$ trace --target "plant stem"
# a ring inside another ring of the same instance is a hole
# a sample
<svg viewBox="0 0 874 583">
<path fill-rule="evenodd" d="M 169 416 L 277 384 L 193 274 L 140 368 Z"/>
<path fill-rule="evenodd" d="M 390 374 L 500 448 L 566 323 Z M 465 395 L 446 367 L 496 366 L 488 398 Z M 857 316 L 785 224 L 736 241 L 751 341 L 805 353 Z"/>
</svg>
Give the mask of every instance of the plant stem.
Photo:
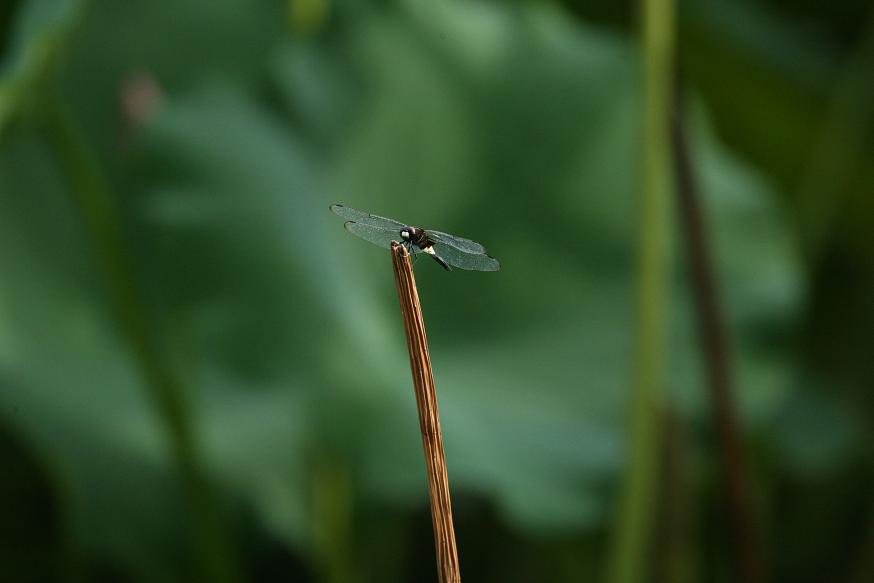
<svg viewBox="0 0 874 583">
<path fill-rule="evenodd" d="M 90 5 L 90 0 L 75 0 L 70 2 L 56 4 L 49 12 L 59 17 L 50 24 L 29 30 L 27 41 L 18 47 L 12 46 L 14 38 L 6 39 L 0 38 L 0 45 L 10 44 L 8 53 L 19 53 L 0 77 L 0 142 L 2 142 L 6 129 L 14 119 L 33 109 L 33 104 L 42 104 L 40 98 L 52 81 L 58 69 L 58 62 L 65 57 L 65 50 L 74 31 L 80 24 L 86 11 Z M 28 9 L 22 1 L 11 21 L 21 18 Z M 19 23 L 11 22 L 13 28 Z M 15 36 L 9 28 L 11 37 Z"/>
<path fill-rule="evenodd" d="M 120 214 L 113 194 L 96 155 L 83 131 L 62 104 L 56 103 L 47 106 L 44 133 L 63 174 L 68 179 L 71 198 L 80 211 L 100 267 L 105 275 L 109 299 L 118 325 L 144 378 L 147 389 L 167 432 L 190 509 L 196 556 L 203 581 L 222 582 L 235 580 L 225 527 L 205 471 L 200 462 L 189 408 L 184 397 L 184 388 L 161 355 L 156 342 L 148 331 L 148 320 L 132 268 L 133 261 L 125 246 Z"/>
<path fill-rule="evenodd" d="M 696 542 L 697 504 L 689 502 L 693 499 L 693 484 L 690 478 L 688 437 L 683 418 L 667 404 L 662 423 L 663 458 L 664 469 L 659 498 L 660 506 L 657 516 L 657 542 L 653 580 L 662 583 L 684 583 L 696 581 Z"/>
<path fill-rule="evenodd" d="M 630 460 L 616 524 L 606 578 L 610 583 L 635 583 L 641 579 L 650 546 L 658 477 L 658 460 L 660 456 L 660 405 L 663 374 L 665 324 L 667 300 L 666 294 L 670 165 L 669 115 L 671 99 L 674 34 L 674 0 L 643 0 L 642 62 L 643 66 L 642 146 L 637 263 L 636 334 L 634 349 L 634 367 L 631 399 Z"/>
<path fill-rule="evenodd" d="M 451 509 L 450 496 L 436 396 L 436 392 L 421 307 L 409 254 L 403 246 L 393 243 L 391 251 L 394 274 L 406 335 L 423 445 L 435 541 L 439 579 L 440 583 L 460 583 L 460 572 Z"/>
<path fill-rule="evenodd" d="M 708 381 L 714 426 L 718 437 L 724 488 L 724 501 L 725 515 L 731 526 L 732 544 L 737 579 L 749 583 L 760 583 L 764 575 L 759 549 L 761 538 L 756 528 L 748 492 L 746 461 L 738 431 L 739 426 L 734 399 L 735 392 L 728 349 L 727 333 L 722 314 L 705 221 L 701 207 L 701 197 L 687 138 L 682 95 L 677 87 L 672 127 L 672 134 L 679 215 L 685 236 L 685 243 L 697 316 L 698 333 Z"/>
<path fill-rule="evenodd" d="M 311 552 L 320 574 L 320 580 L 326 583 L 353 583 L 359 580 L 357 571 L 351 560 L 349 540 L 353 517 L 353 494 L 351 480 L 345 467 L 328 451 L 318 450 L 312 472 L 312 516 L 312 545 Z"/>
</svg>

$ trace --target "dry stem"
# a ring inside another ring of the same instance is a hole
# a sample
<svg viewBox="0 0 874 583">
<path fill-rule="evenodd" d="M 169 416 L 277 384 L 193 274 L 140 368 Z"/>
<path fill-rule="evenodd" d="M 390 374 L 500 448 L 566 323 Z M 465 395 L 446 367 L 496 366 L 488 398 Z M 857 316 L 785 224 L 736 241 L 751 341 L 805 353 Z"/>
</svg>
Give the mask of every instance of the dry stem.
<svg viewBox="0 0 874 583">
<path fill-rule="evenodd" d="M 438 411 L 435 387 L 421 307 L 409 254 L 403 246 L 393 243 L 392 248 L 393 268 L 407 340 L 412 375 L 422 437 L 435 541 L 439 581 L 443 583 L 460 583 L 460 573 L 452 517 L 449 488 Z"/>
<path fill-rule="evenodd" d="M 761 554 L 761 539 L 749 491 L 748 472 L 740 431 L 741 427 L 735 404 L 736 390 L 729 351 L 728 329 L 726 325 L 720 300 L 716 272 L 710 248 L 711 235 L 708 231 L 701 201 L 702 196 L 686 131 L 685 112 L 682 96 L 678 87 L 674 97 L 674 109 L 671 129 L 680 220 L 683 225 L 701 346 L 710 390 L 713 418 L 718 436 L 723 476 L 725 481 L 725 513 L 731 524 L 737 579 L 749 583 L 760 583 L 767 580 Z"/>
</svg>

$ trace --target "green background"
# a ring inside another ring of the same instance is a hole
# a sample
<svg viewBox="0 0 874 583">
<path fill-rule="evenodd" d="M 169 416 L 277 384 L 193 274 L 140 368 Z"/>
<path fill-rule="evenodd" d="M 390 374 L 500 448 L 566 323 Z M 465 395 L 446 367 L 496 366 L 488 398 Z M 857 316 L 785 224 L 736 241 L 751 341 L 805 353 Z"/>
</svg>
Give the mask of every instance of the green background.
<svg viewBox="0 0 874 583">
<path fill-rule="evenodd" d="M 412 582 L 437 580 L 416 410 L 388 252 L 349 236 L 327 206 L 334 202 L 480 240 L 503 265 L 500 273 L 445 272 L 424 259 L 416 267 L 437 385 L 462 570 L 466 581 L 588 581 L 605 579 L 630 452 L 628 421 L 634 354 L 641 101 L 640 9 L 630 2 L 355 0 L 3 0 L 0 23 L 0 581 L 247 581 Z M 874 574 L 874 451 L 874 11 L 862 0 L 819 2 L 688 0 L 677 5 L 677 67 L 688 98 L 688 131 L 727 328 L 751 504 L 769 581 L 863 583 Z M 657 306 L 667 324 L 662 400 L 654 407 L 664 435 L 654 454 L 659 484 L 646 502 L 655 518 L 641 557 L 642 581 L 737 581 L 718 453 L 680 226 L 671 212 L 667 301 Z"/>
</svg>

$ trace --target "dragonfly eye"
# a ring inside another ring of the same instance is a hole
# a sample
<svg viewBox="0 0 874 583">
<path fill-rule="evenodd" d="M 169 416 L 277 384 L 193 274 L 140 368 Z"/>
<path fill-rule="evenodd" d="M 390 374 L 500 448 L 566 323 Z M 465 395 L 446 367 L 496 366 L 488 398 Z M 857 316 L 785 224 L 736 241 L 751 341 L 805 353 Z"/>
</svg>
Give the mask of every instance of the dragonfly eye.
<svg viewBox="0 0 874 583">
<path fill-rule="evenodd" d="M 407 229 L 402 229 L 400 232 L 401 237 L 405 239 L 409 239 L 410 237 L 410 231 Z"/>
</svg>

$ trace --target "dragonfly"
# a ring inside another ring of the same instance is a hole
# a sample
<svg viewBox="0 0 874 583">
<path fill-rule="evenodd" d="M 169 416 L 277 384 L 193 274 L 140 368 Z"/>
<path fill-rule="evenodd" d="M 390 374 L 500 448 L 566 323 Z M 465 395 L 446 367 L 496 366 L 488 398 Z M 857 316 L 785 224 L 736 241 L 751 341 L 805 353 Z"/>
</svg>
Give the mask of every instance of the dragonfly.
<svg viewBox="0 0 874 583">
<path fill-rule="evenodd" d="M 500 269 L 499 261 L 488 255 L 483 245 L 469 239 L 439 231 L 412 226 L 405 223 L 338 204 L 332 204 L 330 209 L 345 220 L 345 229 L 354 235 L 369 242 L 385 248 L 391 248 L 391 244 L 395 241 L 404 246 L 412 256 L 423 253 L 431 257 L 448 272 L 453 267 L 466 270 L 485 271 L 496 271 Z"/>
</svg>

